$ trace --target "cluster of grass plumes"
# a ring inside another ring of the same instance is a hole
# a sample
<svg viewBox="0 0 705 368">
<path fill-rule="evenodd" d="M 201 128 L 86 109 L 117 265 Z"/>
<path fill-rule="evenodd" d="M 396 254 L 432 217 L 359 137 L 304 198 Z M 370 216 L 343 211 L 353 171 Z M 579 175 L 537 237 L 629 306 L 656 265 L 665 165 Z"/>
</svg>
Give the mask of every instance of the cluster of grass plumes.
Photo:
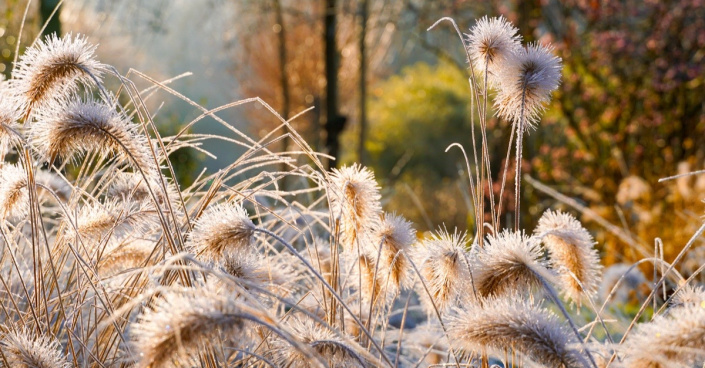
<svg viewBox="0 0 705 368">
<path fill-rule="evenodd" d="M 559 65 L 546 47 L 531 45 L 522 49 L 515 28 L 502 18 L 481 20 L 468 37 L 468 58 L 486 82 L 471 81 L 482 120 L 468 171 L 477 228 L 420 236 L 403 216 L 384 212 L 378 185 L 371 171 L 356 164 L 329 171 L 322 163 L 329 157 L 311 150 L 291 126 L 264 102 L 256 98 L 209 110 L 187 100 L 203 114 L 188 126 L 207 116 L 224 125 L 215 110 L 255 102 L 272 111 L 297 147 L 291 152 L 272 152 L 269 147 L 283 137 L 275 131 L 258 141 L 234 129 L 235 137 L 217 137 L 247 149 L 221 172 L 200 175 L 190 187 L 179 187 L 168 158 L 175 149 L 206 150 L 202 143 L 214 137 L 195 134 L 161 137 L 145 102 L 157 89 L 186 100 L 164 83 L 132 70 L 131 76 L 151 85 L 142 91 L 131 80 L 93 58 L 94 47 L 81 37 L 50 38 L 31 46 L 20 60 L 13 78 L 0 86 L 0 141 L 8 152 L 0 169 L 0 364 L 6 366 L 64 367 L 68 366 L 343 367 L 487 366 L 497 361 L 514 366 L 574 366 L 662 364 L 665 359 L 686 365 L 703 363 L 703 291 L 658 258 L 651 259 L 663 277 L 655 281 L 632 326 L 611 325 L 613 294 L 598 298 L 602 270 L 592 237 L 572 215 L 547 210 L 533 231 L 500 224 L 502 210 L 490 195 L 491 223 L 483 224 L 486 193 L 480 178 L 491 177 L 484 124 L 490 89 L 497 90 L 495 103 L 518 111 L 497 113 L 514 124 L 511 134 L 522 135 L 536 120 L 558 81 Z M 648 305 L 657 317 L 633 328 Z M 629 268 L 609 284 L 616 291 Z M 666 274 L 673 297 L 666 302 Z M 659 341 L 659 349 L 643 349 L 651 341 Z M 107 80 L 120 87 L 110 94 Z M 651 302 L 658 293 L 664 303 Z M 279 189 L 287 177 L 287 190 Z"/>
</svg>

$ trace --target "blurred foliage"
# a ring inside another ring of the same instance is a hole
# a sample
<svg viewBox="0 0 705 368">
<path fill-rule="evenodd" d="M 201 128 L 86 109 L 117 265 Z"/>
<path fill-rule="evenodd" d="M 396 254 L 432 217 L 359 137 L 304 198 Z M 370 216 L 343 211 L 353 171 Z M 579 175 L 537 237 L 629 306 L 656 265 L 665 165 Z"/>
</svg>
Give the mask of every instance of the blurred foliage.
<svg viewBox="0 0 705 368">
<path fill-rule="evenodd" d="M 461 151 L 457 148 L 445 149 L 454 143 L 460 143 L 472 156 L 470 89 L 464 73 L 446 62 L 433 66 L 421 62 L 403 69 L 401 73 L 381 83 L 372 90 L 372 98 L 369 104 L 370 131 L 366 146 L 372 167 L 380 180 L 387 181 L 383 187 L 396 193 L 385 208 L 390 211 L 397 211 L 414 220 L 420 227 L 430 230 L 445 223 L 449 227 L 472 228 L 472 208 L 466 178 L 466 165 Z M 503 141 L 495 140 L 497 146 L 492 148 L 500 152 Z M 492 158 L 499 168 L 498 156 Z"/>
<path fill-rule="evenodd" d="M 22 24 L 22 19 L 27 5 L 27 1 L 13 0 L 4 0 L 0 2 L 0 73 L 9 79 L 12 68 L 12 63 L 14 59 L 17 46 L 19 32 Z M 39 23 L 38 3 L 29 3 L 29 8 L 23 31 L 20 52 L 22 52 L 26 46 L 34 40 L 40 28 Z"/>
<path fill-rule="evenodd" d="M 539 24 L 545 39 L 552 40 L 564 62 L 564 81 L 551 110 L 535 137 L 534 151 L 527 156 L 532 158 L 532 172 L 542 181 L 554 185 L 559 191 L 582 198 L 586 204 L 614 224 L 620 224 L 635 235 L 646 249 L 653 249 L 654 237 L 663 239 L 666 249 L 666 259 L 672 260 L 693 233 L 687 223 L 699 223 L 693 212 L 701 213 L 703 208 L 698 199 L 675 188 L 675 182 L 658 184 L 658 179 L 677 174 L 679 162 L 693 170 L 703 169 L 705 154 L 705 108 L 702 91 L 705 85 L 705 4 L 700 0 L 586 2 L 577 0 L 543 6 L 544 21 Z M 616 261 L 624 255 L 630 262 L 645 256 L 626 249 L 615 237 L 602 231 L 598 240 L 604 243 L 609 263 Z M 633 177 L 641 178 L 648 190 L 632 195 L 635 200 L 619 200 L 617 193 L 633 190 L 625 181 Z M 636 199 L 642 201 L 640 210 L 635 210 Z M 689 185 L 693 193 L 694 179 L 689 184 L 681 182 L 680 186 Z"/>
</svg>

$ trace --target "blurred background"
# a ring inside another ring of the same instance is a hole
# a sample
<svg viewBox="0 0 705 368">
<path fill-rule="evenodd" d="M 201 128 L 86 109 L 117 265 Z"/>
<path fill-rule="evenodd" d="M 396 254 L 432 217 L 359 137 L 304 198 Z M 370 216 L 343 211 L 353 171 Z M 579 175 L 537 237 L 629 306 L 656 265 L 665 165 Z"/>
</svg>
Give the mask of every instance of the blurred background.
<svg viewBox="0 0 705 368">
<path fill-rule="evenodd" d="M 191 71 L 193 75 L 175 80 L 170 86 L 209 109 L 243 98 L 259 96 L 287 119 L 309 107 L 315 108 L 293 121 L 294 128 L 316 149 L 339 158 L 331 166 L 359 161 L 373 169 L 384 190 L 385 208 L 410 218 L 422 232 L 444 226 L 472 229 L 472 210 L 462 153 L 458 150 L 444 151 L 454 141 L 470 148 L 471 105 L 466 61 L 459 39 L 447 22 L 432 31 L 425 30 L 441 17 L 452 16 L 465 32 L 482 16 L 505 16 L 518 27 L 525 41 L 551 42 L 564 64 L 563 81 L 539 127 L 526 138 L 524 173 L 530 177 L 524 187 L 522 226 L 530 230 L 546 208 L 571 209 L 596 236 L 607 264 L 635 260 L 652 253 L 656 236 L 664 242 L 667 261 L 673 258 L 702 222 L 705 176 L 691 176 L 660 183 L 659 178 L 705 169 L 705 0 L 486 0 L 64 0 L 3 0 L 0 4 L 0 71 L 9 78 L 17 47 L 21 51 L 44 33 L 81 33 L 98 46 L 98 58 L 126 75 L 131 67 L 161 81 Z M 187 185 L 204 167 L 217 171 L 240 154 L 230 145 L 212 141 L 205 148 L 217 155 L 217 160 L 196 152 L 178 151 L 173 158 L 181 185 Z M 162 134 L 172 134 L 202 112 L 165 92 L 151 99 Z M 262 137 L 279 125 L 276 119 L 257 104 L 219 111 L 218 116 L 254 137 Z M 506 122 L 489 119 L 488 130 L 496 197 L 510 130 Z M 228 129 L 206 119 L 193 127 L 194 132 L 229 135 Z M 705 247 L 699 246 L 687 267 L 697 268 Z M 513 209 L 512 193 L 505 193 L 503 208 Z M 295 149 L 290 141 L 282 141 L 280 149 Z M 544 186 L 568 197 L 556 199 Z M 511 211 L 505 220 L 512 224 Z"/>
</svg>

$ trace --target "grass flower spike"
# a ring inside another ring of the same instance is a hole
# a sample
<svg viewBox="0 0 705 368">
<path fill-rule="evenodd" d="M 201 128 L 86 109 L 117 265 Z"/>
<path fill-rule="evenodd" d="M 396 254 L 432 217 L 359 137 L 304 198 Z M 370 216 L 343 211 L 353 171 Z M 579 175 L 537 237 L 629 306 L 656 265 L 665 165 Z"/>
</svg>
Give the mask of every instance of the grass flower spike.
<svg viewBox="0 0 705 368">
<path fill-rule="evenodd" d="M 407 221 L 402 217 L 386 213 L 377 228 L 371 244 L 375 247 L 369 250 L 370 256 L 376 260 L 379 254 L 379 261 L 378 278 L 381 278 L 383 286 L 391 291 L 404 287 L 409 282 L 410 268 L 406 254 L 410 247 L 416 240 L 415 230 L 411 227 L 411 223 Z"/>
<path fill-rule="evenodd" d="M 131 122 L 128 118 L 111 107 L 101 102 L 90 100 L 85 102 L 74 96 L 63 102 L 54 104 L 38 111 L 37 122 L 30 127 L 30 140 L 40 154 L 43 159 L 52 163 L 57 158 L 64 160 L 76 160 L 78 156 L 82 155 L 88 152 L 99 152 L 106 156 L 113 154 L 122 162 L 126 162 L 135 169 L 140 168 L 150 174 L 154 174 L 154 165 L 148 145 L 148 140 L 138 132 L 137 125 Z"/>
<path fill-rule="evenodd" d="M 496 236 L 489 236 L 485 247 L 478 250 L 477 259 L 477 265 L 472 269 L 476 271 L 474 279 L 477 291 L 481 297 L 495 297 L 521 291 L 528 292 L 532 287 L 541 285 L 543 280 L 548 274 L 538 242 L 522 233 L 506 230 Z"/>
<path fill-rule="evenodd" d="M 14 77 L 9 83 L 9 87 L 13 92 L 25 116 L 36 108 L 41 107 L 59 98 L 64 98 L 77 89 L 77 82 L 86 85 L 95 85 L 96 81 L 99 81 L 105 67 L 94 59 L 94 52 L 96 47 L 89 44 L 85 37 L 68 35 L 61 38 L 54 35 L 49 36 L 45 41 L 40 41 L 26 50 L 19 60 L 16 68 L 13 73 Z"/>
<path fill-rule="evenodd" d="M 419 246 L 415 248 L 415 253 L 420 272 L 436 306 L 440 312 L 448 310 L 454 303 L 461 293 L 472 293 L 470 266 L 466 252 L 467 237 L 456 232 L 452 234 L 443 231 L 422 242 Z M 432 311 L 432 307 L 428 301 L 424 291 L 419 291 L 422 302 L 426 307 L 426 311 Z"/>
<path fill-rule="evenodd" d="M 593 297 L 599 288 L 601 267 L 598 252 L 593 246 L 594 242 L 591 236 L 573 216 L 559 212 L 554 212 L 549 210 L 543 214 L 535 231 L 535 236 L 540 236 L 549 253 L 552 267 L 559 275 L 558 279 L 564 292 L 568 297 L 579 305 L 583 295 Z"/>
<path fill-rule="evenodd" d="M 224 203 L 208 207 L 197 221 L 189 239 L 188 246 L 194 254 L 201 259 L 208 261 L 218 261 L 228 252 L 250 248 L 254 244 L 255 225 L 249 218 L 247 212 L 240 204 Z"/>
<path fill-rule="evenodd" d="M 0 217 L 2 220 L 11 219 L 18 219 L 26 217 L 29 211 L 29 195 L 27 187 L 27 173 L 21 168 L 15 165 L 7 163 L 3 163 L 0 167 Z"/>
<path fill-rule="evenodd" d="M 500 354 L 510 348 L 537 363 L 550 367 L 584 367 L 588 366 L 578 351 L 573 350 L 572 346 L 578 344 L 575 338 L 554 314 L 543 308 L 526 301 L 519 295 L 510 295 L 506 298 L 490 299 L 486 300 L 484 306 L 459 312 L 449 323 L 449 333 L 455 344 L 470 351 L 480 352 L 486 349 Z"/>
<path fill-rule="evenodd" d="M 521 48 L 521 37 L 518 33 L 518 29 L 506 20 L 503 16 L 496 18 L 489 18 L 486 16 L 479 20 L 471 29 L 469 34 L 466 35 L 468 43 L 468 51 L 475 70 L 483 74 L 487 71 L 489 82 L 495 82 L 499 71 L 505 59 L 513 57 L 517 49 Z"/>
<path fill-rule="evenodd" d="M 506 64 L 500 71 L 499 77 L 500 88 L 495 100 L 495 108 L 499 116 L 509 121 L 516 122 L 519 135 L 531 128 L 535 128 L 541 114 L 544 110 L 546 105 L 551 100 L 551 93 L 557 89 L 560 83 L 562 66 L 560 58 L 552 54 L 552 48 L 541 45 L 537 43 L 533 43 L 514 51 L 514 55 L 506 59 Z"/>
<path fill-rule="evenodd" d="M 351 166 L 345 166 L 340 169 L 334 169 L 331 178 L 331 184 L 333 191 L 331 201 L 331 210 L 334 218 L 340 217 L 343 241 L 346 248 L 351 249 L 356 246 L 357 237 L 366 232 L 378 221 L 381 214 L 379 187 L 375 180 L 372 172 L 368 169 L 355 164 Z"/>
<path fill-rule="evenodd" d="M 26 328 L 18 331 L 13 331 L 5 333 L 0 341 L 0 345 L 3 355 L 10 367 L 30 368 L 69 368 L 70 364 L 62 353 L 61 348 L 58 342 L 46 336 L 36 336 Z"/>
<path fill-rule="evenodd" d="M 243 303 L 209 289 L 174 291 L 165 293 L 157 299 L 152 309 L 144 312 L 133 326 L 131 330 L 132 342 L 138 358 L 137 367 L 158 367 L 179 366 L 179 362 L 196 353 L 211 341 L 219 336 L 226 338 L 242 339 L 242 332 L 247 318 L 252 317 L 241 308 Z"/>
</svg>

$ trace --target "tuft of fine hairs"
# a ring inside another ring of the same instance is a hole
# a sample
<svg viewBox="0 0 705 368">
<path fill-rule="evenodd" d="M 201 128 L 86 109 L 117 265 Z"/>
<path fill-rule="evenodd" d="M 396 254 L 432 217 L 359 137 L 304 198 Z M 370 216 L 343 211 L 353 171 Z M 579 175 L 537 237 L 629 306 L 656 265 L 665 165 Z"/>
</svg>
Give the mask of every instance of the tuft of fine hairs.
<svg viewBox="0 0 705 368">
<path fill-rule="evenodd" d="M 454 345 L 470 352 L 492 351 L 499 354 L 510 348 L 534 362 L 550 367 L 588 367 L 580 352 L 572 348 L 579 343 L 556 315 L 544 308 L 527 301 L 522 295 L 514 294 L 506 297 L 486 299 L 481 307 L 459 310 L 451 318 L 448 325 L 450 338 Z"/>
<path fill-rule="evenodd" d="M 185 290 L 177 290 L 161 293 L 154 302 L 151 308 L 143 312 L 132 326 L 130 333 L 132 346 L 136 353 L 138 367 L 177 367 L 207 346 L 209 342 L 219 338 L 236 341 L 242 339 L 246 322 L 242 301 L 234 299 L 226 293 L 220 293 L 210 289 L 189 289 Z"/>
<path fill-rule="evenodd" d="M 543 259 L 539 243 L 522 232 L 505 230 L 496 236 L 488 236 L 486 246 L 477 251 L 474 279 L 475 284 L 478 294 L 483 297 L 501 296 L 516 291 L 529 291 L 534 287 L 542 284 L 549 273 L 546 267 L 546 263 Z"/>
<path fill-rule="evenodd" d="M 29 195 L 27 185 L 27 173 L 21 168 L 13 164 L 3 163 L 0 166 L 0 219 L 4 220 L 11 219 L 21 219 L 27 216 L 29 211 Z"/>
<path fill-rule="evenodd" d="M 196 222 L 193 230 L 190 235 L 187 246 L 199 259 L 206 261 L 218 261 L 225 253 L 241 249 L 248 249 L 253 246 L 255 238 L 255 226 L 248 216 L 247 212 L 240 203 L 220 203 L 207 208 Z"/>
<path fill-rule="evenodd" d="M 513 57 L 516 52 L 521 46 L 521 37 L 518 33 L 518 29 L 506 20 L 503 16 L 492 18 L 485 16 L 479 20 L 470 30 L 470 33 L 466 35 L 468 51 L 475 71 L 483 74 L 487 71 L 488 81 L 491 83 L 496 83 L 499 72 L 506 59 Z"/>
<path fill-rule="evenodd" d="M 549 253 L 551 266 L 558 274 L 558 280 L 565 295 L 580 305 L 583 296 L 594 297 L 600 284 L 601 267 L 598 252 L 594 247 L 594 242 L 592 237 L 579 221 L 569 214 L 558 211 L 554 212 L 548 209 L 542 216 L 534 232 L 542 241 Z"/>
<path fill-rule="evenodd" d="M 420 273 L 428 289 L 431 297 L 437 309 L 441 312 L 447 311 L 463 293 L 473 293 L 471 281 L 472 275 L 466 248 L 468 243 L 466 235 L 457 232 L 451 233 L 443 230 L 422 241 L 415 249 L 415 257 L 420 269 Z M 429 312 L 434 311 L 424 291 L 420 290 L 421 300 L 425 308 Z"/>
<path fill-rule="evenodd" d="M 3 157 L 8 151 L 13 141 L 17 138 L 13 130 L 16 129 L 17 122 L 20 118 L 19 110 L 17 108 L 14 101 L 4 87 L 0 86 L 0 157 Z M 4 82 L 0 80 L 0 85 L 4 84 Z"/>
<path fill-rule="evenodd" d="M 94 54 L 96 46 L 90 45 L 84 36 L 67 34 L 60 38 L 55 35 L 51 35 L 29 47 L 19 59 L 8 86 L 25 116 L 37 108 L 52 104 L 55 100 L 66 97 L 77 90 L 78 84 L 93 86 L 99 81 L 106 67 L 94 59 Z"/>
<path fill-rule="evenodd" d="M 674 311 L 681 307 L 690 306 L 697 306 L 699 305 L 705 308 L 705 289 L 701 286 L 685 285 L 673 295 L 671 300 L 669 304 L 669 312 Z"/>
<path fill-rule="evenodd" d="M 299 342 L 309 347 L 332 367 L 366 367 L 365 361 L 358 355 L 350 344 L 342 339 L 335 333 L 308 318 L 291 318 L 288 323 L 293 337 Z M 314 361 L 297 347 L 281 338 L 272 340 L 270 352 L 273 363 L 278 367 L 303 368 L 316 367 L 318 362 Z"/>
<path fill-rule="evenodd" d="M 666 317 L 658 315 L 650 322 L 638 325 L 633 333 L 629 335 L 624 344 L 623 350 L 625 357 L 624 362 L 626 367 L 641 367 L 662 368 L 675 366 L 679 364 L 686 367 L 703 366 L 705 362 L 705 303 L 685 305 L 672 311 Z"/>
<path fill-rule="evenodd" d="M 416 233 L 411 224 L 402 217 L 394 214 L 385 213 L 380 223 L 375 226 L 375 230 L 372 239 L 368 253 L 373 259 L 379 259 L 378 277 L 382 280 L 383 287 L 389 292 L 393 293 L 397 290 L 406 286 L 410 281 L 411 267 L 407 258 L 407 252 L 416 240 Z"/>
<path fill-rule="evenodd" d="M 499 72 L 498 78 L 500 87 L 495 100 L 495 109 L 498 116 L 507 120 L 518 123 L 523 120 L 523 130 L 517 133 L 522 134 L 530 129 L 535 129 L 541 114 L 551 98 L 551 93 L 557 89 L 560 83 L 562 66 L 561 59 L 552 53 L 552 48 L 536 43 L 532 43 L 515 51 L 513 56 L 506 58 L 503 66 Z"/>
<path fill-rule="evenodd" d="M 368 169 L 357 164 L 350 166 L 344 166 L 339 169 L 334 169 L 331 175 L 331 211 L 334 218 L 340 217 L 343 245 L 347 249 L 353 249 L 359 236 L 368 232 L 373 225 L 378 221 L 381 215 L 381 209 L 379 187 L 372 172 Z"/>
<path fill-rule="evenodd" d="M 73 94 L 64 101 L 55 103 L 45 108 L 38 110 L 37 117 L 38 121 L 30 126 L 29 136 L 32 144 L 43 159 L 51 164 L 58 158 L 75 161 L 88 152 L 97 152 L 106 157 L 115 156 L 119 162 L 126 163 L 136 169 L 141 168 L 148 175 L 154 175 L 154 165 L 149 148 L 147 138 L 139 133 L 137 125 L 133 123 L 123 114 L 103 102 L 90 99 L 84 101 Z"/>
<path fill-rule="evenodd" d="M 0 349 L 3 355 L 10 367 L 25 368 L 68 368 L 71 366 L 62 352 L 60 344 L 49 336 L 37 335 L 26 328 L 14 331 L 9 331 L 3 334 L 0 340 Z"/>
<path fill-rule="evenodd" d="M 78 233 L 82 237 L 94 240 L 103 239 L 109 237 L 118 232 L 125 233 L 145 233 L 153 226 L 157 224 L 157 219 L 155 210 L 151 203 L 147 202 L 135 203 L 137 202 L 124 202 L 117 200 L 109 200 L 103 203 L 93 203 L 85 205 L 80 209 L 75 223 Z M 73 233 L 73 226 L 69 226 L 69 233 Z"/>
</svg>

